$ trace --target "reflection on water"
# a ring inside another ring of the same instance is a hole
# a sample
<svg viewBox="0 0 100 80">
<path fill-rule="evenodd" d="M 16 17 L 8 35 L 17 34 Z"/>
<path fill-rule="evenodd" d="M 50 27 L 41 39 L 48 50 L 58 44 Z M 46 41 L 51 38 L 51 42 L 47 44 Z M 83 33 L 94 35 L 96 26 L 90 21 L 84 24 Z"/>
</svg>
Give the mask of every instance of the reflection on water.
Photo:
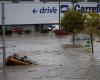
<svg viewBox="0 0 100 80">
<path fill-rule="evenodd" d="M 42 34 L 38 33 L 33 33 L 29 35 L 22 34 L 24 35 L 20 35 L 14 34 L 11 36 L 7 36 L 6 39 L 6 51 L 8 57 L 11 54 L 17 53 L 21 55 L 26 55 L 30 57 L 32 59 L 37 61 L 38 63 L 38 65 L 22 66 L 7 66 L 6 68 L 6 72 L 7 80 L 78 80 L 76 79 L 83 80 L 99 80 L 100 78 L 100 73 L 99 75 L 100 69 L 100 60 L 99 47 L 100 47 L 98 43 L 94 42 L 95 54 L 92 60 L 91 53 L 86 53 L 84 50 L 84 48 L 63 48 L 63 45 L 67 44 L 71 44 L 71 39 L 70 41 L 71 36 L 60 37 L 56 37 L 53 33 Z M 2 49 L 0 49 L 0 67 L 1 65 L 0 71 L 2 71 Z M 76 41 L 77 44 L 84 45 L 84 41 Z M 3 77 L 2 72 L 0 72 L 0 80 L 4 80 Z M 1 41 L 0 44 L 2 44 Z M 90 70 L 90 74 L 89 72 Z"/>
</svg>

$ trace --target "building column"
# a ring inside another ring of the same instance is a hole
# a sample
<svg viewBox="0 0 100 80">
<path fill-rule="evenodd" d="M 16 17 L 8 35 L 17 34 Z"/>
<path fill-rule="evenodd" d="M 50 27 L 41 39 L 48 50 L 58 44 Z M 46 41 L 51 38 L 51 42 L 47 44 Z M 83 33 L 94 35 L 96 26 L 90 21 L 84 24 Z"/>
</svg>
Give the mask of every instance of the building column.
<svg viewBox="0 0 100 80">
<path fill-rule="evenodd" d="M 39 24 L 35 24 L 34 26 L 34 30 L 35 32 L 39 32 L 40 30 L 40 25 Z"/>
</svg>

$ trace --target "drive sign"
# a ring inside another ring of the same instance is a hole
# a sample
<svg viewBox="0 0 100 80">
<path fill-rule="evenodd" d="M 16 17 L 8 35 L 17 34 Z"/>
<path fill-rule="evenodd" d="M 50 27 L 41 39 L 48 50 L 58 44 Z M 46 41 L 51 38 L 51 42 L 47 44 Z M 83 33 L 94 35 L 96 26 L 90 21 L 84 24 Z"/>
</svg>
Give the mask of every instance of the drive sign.
<svg viewBox="0 0 100 80">
<path fill-rule="evenodd" d="M 55 3 L 6 3 L 4 4 L 5 10 L 5 24 L 8 25 L 24 24 L 46 24 L 59 23 L 59 3 L 57 2 Z M 71 3 L 63 2 L 65 3 L 61 3 L 60 6 L 61 8 L 60 12 L 61 16 L 62 16 L 65 10 L 70 6 L 71 6 Z M 1 9 L 1 5 L 0 3 L 0 7 Z M 1 12 L 0 10 L 0 14 L 1 16 Z M 1 24 L 1 19 L 0 22 Z"/>
</svg>

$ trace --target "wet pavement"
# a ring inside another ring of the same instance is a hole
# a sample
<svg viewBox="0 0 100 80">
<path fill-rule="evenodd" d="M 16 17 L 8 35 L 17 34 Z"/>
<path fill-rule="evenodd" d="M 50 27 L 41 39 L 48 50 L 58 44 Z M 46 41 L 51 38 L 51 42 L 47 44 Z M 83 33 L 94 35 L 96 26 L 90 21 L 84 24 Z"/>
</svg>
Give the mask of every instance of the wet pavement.
<svg viewBox="0 0 100 80">
<path fill-rule="evenodd" d="M 62 37 L 57 37 L 52 33 L 43 34 L 37 33 L 33 33 L 29 35 L 22 34 L 24 35 L 20 35 L 14 34 L 11 36 L 7 36 L 6 39 L 6 46 L 7 44 L 6 52 L 8 57 L 11 54 L 17 53 L 21 55 L 26 55 L 30 57 L 32 59 L 37 61 L 38 63 L 38 65 L 20 66 L 6 66 L 6 73 L 7 74 L 3 75 L 2 64 L 2 49 L 0 49 L 0 80 L 100 80 L 100 52 L 99 47 L 100 49 L 100 43 L 98 43 L 94 41 L 94 56 L 90 53 L 86 51 L 84 47 L 76 48 L 70 48 L 62 47 L 67 44 L 71 44 L 70 38 L 72 37 L 68 36 Z M 78 44 L 81 44 L 83 41 L 82 42 L 78 42 Z"/>
</svg>

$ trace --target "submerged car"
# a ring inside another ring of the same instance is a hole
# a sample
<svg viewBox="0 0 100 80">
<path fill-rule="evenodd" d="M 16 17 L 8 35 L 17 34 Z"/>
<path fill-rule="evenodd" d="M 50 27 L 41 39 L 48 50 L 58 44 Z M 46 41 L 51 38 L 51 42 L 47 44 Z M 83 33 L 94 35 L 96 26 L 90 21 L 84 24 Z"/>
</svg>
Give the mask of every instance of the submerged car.
<svg viewBox="0 0 100 80">
<path fill-rule="evenodd" d="M 29 57 L 25 56 L 22 57 L 17 54 L 13 54 L 15 55 L 10 55 L 7 59 L 6 65 L 24 65 L 37 64 L 37 62 L 30 59 Z"/>
</svg>

